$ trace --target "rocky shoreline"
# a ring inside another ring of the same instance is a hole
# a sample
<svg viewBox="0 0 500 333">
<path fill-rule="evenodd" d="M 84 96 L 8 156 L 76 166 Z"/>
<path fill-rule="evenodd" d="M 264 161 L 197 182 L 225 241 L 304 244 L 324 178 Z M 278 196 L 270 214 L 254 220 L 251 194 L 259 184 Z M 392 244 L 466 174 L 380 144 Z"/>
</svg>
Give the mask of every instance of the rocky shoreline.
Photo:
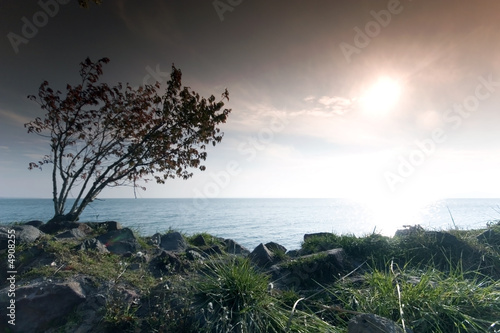
<svg viewBox="0 0 500 333">
<path fill-rule="evenodd" d="M 340 280 L 362 285 L 365 273 L 375 266 L 375 252 L 392 244 L 390 238 L 374 235 L 368 236 L 354 245 L 334 246 L 336 240 L 348 241 L 333 234 L 325 233 L 304 235 L 304 245 L 301 249 L 289 250 L 274 242 L 259 245 L 250 251 L 233 240 L 220 238 L 205 233 L 189 236 L 173 231 L 143 237 L 114 221 L 79 223 L 44 223 L 37 221 L 0 227 L 1 278 L 0 307 L 7 310 L 7 316 L 2 316 L 2 327 L 7 327 L 9 332 L 106 332 L 110 331 L 145 332 L 194 331 L 194 321 L 201 331 L 207 323 L 207 319 L 201 318 L 196 303 L 192 282 L 211 274 L 206 272 L 209 263 L 230 261 L 239 258 L 250 261 L 253 269 L 269 278 L 268 295 L 282 299 L 292 291 L 297 299 L 290 301 L 290 321 L 301 299 L 309 299 L 323 287 Z M 457 257 L 466 258 L 461 264 L 475 263 L 476 271 L 498 280 L 500 273 L 499 259 L 493 255 L 484 253 L 450 232 L 425 231 L 417 226 L 398 231 L 394 238 L 398 240 L 398 246 L 419 240 L 422 248 L 436 246 L 451 263 Z M 402 324 L 372 313 L 350 310 L 333 302 L 314 305 L 335 314 L 329 317 L 343 317 L 344 323 L 336 328 L 334 320 L 323 320 L 331 326 L 331 331 L 352 333 L 373 332 L 375 327 L 382 332 L 403 332 Z M 496 228 L 488 228 L 475 235 L 475 240 L 500 249 L 500 234 Z M 391 251 L 392 262 L 401 266 L 405 264 Z M 435 253 L 433 264 L 446 266 L 446 262 L 438 261 L 439 253 Z M 418 258 L 419 248 L 411 259 Z M 412 332 L 408 325 L 405 331 Z"/>
</svg>

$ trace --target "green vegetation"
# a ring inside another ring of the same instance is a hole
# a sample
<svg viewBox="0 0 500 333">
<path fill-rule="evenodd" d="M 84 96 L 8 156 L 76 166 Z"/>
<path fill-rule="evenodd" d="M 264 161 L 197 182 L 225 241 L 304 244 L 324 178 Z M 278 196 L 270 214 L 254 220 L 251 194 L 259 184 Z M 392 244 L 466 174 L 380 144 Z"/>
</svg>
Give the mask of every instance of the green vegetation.
<svg viewBox="0 0 500 333">
<path fill-rule="evenodd" d="M 472 272 L 477 271 L 500 279 L 500 240 L 494 244 L 484 241 L 480 242 L 477 237 L 487 230 L 500 234 L 500 224 L 492 224 L 487 229 L 469 230 L 453 230 L 449 232 L 440 232 L 426 231 L 418 227 L 411 227 L 404 236 L 387 237 L 377 234 L 371 234 L 364 237 L 357 237 L 353 235 L 342 235 L 330 234 L 307 238 L 303 243 L 301 251 L 306 254 L 337 248 L 342 248 L 352 258 L 368 262 L 373 267 L 382 270 L 390 260 L 401 266 L 410 266 L 415 268 L 426 267 L 431 267 L 441 270 L 450 270 L 460 262 L 466 272 Z"/>
<path fill-rule="evenodd" d="M 392 267 L 382 271 L 376 269 L 364 275 L 364 283 L 360 286 L 356 286 L 345 280 L 338 281 L 334 286 L 327 288 L 329 292 L 337 298 L 345 309 L 368 313 L 373 313 L 393 320 L 408 327 L 417 332 L 449 333 L 454 332 L 486 332 L 491 324 L 498 319 L 500 312 L 500 281 L 479 275 L 472 279 L 467 279 L 459 265 L 451 271 L 446 273 L 430 268 L 425 271 L 417 271 L 410 269 L 399 269 Z"/>
<path fill-rule="evenodd" d="M 396 245 L 393 243 L 391 238 L 374 233 L 366 236 L 367 237 L 357 237 L 353 235 L 344 235 L 340 236 L 335 234 L 330 234 L 307 238 L 302 245 L 302 250 L 304 254 L 309 254 L 336 248 L 343 248 L 348 253 L 354 257 L 364 257 L 367 259 L 386 261 L 391 255 Z"/>
<path fill-rule="evenodd" d="M 247 259 L 232 258 L 224 260 L 221 258 L 208 263 L 201 279 L 194 284 L 195 294 L 197 301 L 197 310 L 203 315 L 201 319 L 203 323 L 202 330 L 209 332 L 284 332 L 288 331 L 299 332 L 333 332 L 334 328 L 324 322 L 320 318 L 304 312 L 298 312 L 292 313 L 291 308 L 287 308 L 279 299 L 271 295 L 270 281 L 268 276 L 257 271 Z"/>
<path fill-rule="evenodd" d="M 20 257 L 22 263 L 32 265 L 31 261 L 35 260 L 40 257 L 48 259 L 47 264 L 41 265 L 37 265 L 32 268 L 27 270 L 18 277 L 25 279 L 40 277 L 55 278 L 65 278 L 79 274 L 93 277 L 98 281 L 110 281 L 116 284 L 119 280 L 125 283 L 138 286 L 141 290 L 145 290 L 151 287 L 155 282 L 153 278 L 148 274 L 144 274 L 144 270 L 130 270 L 128 268 L 135 258 L 134 257 L 126 258 L 115 254 L 107 253 L 100 253 L 94 250 L 79 251 L 75 248 L 78 242 L 74 240 L 64 240 L 46 239 L 38 242 L 32 248 L 28 248 L 22 252 Z"/>
<path fill-rule="evenodd" d="M 64 279 L 85 276 L 106 298 L 105 304 L 98 315 L 109 331 L 132 332 L 347 332 L 347 322 L 358 313 L 371 313 L 391 319 L 400 326 L 422 333 L 461 332 L 499 332 L 500 303 L 500 224 L 496 223 L 480 230 L 453 230 L 449 232 L 433 232 L 414 227 L 393 238 L 374 234 L 364 236 L 324 234 L 306 238 L 297 258 L 290 258 L 285 253 L 275 254 L 280 271 L 259 268 L 246 257 L 226 254 L 224 240 L 206 233 L 183 236 L 195 255 L 184 252 L 153 258 L 160 253 L 149 237 L 141 237 L 135 232 L 141 253 L 124 256 L 90 250 L 79 250 L 80 240 L 58 240 L 47 235 L 31 245 L 19 245 L 18 250 L 21 272 L 18 277 L 20 284 L 32 279 Z M 61 329 L 73 329 L 82 316 L 76 311 L 73 322 Z M 334 256 L 340 251 L 322 252 L 334 248 L 343 248 L 340 259 Z M 164 270 L 158 275 L 151 266 L 153 262 Z M 213 247 L 219 248 L 218 252 L 207 250 Z M 334 260 L 344 260 L 341 265 Z"/>
<path fill-rule="evenodd" d="M 195 246 L 200 246 L 199 242 L 201 238 L 203 240 L 204 246 L 207 246 L 222 245 L 222 239 L 205 232 L 200 232 L 202 233 L 196 233 L 192 235 L 188 236 L 189 235 L 185 235 L 186 240 L 190 245 Z"/>
</svg>

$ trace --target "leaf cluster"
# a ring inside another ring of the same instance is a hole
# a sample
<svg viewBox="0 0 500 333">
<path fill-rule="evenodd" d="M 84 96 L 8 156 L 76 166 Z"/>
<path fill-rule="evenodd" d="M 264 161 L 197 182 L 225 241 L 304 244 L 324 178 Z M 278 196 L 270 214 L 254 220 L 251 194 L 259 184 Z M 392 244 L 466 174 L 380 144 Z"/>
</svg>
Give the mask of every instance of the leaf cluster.
<svg viewBox="0 0 500 333">
<path fill-rule="evenodd" d="M 111 86 L 101 80 L 103 65 L 109 62 L 109 58 L 103 58 L 94 63 L 88 58 L 80 64 L 81 83 L 75 86 L 67 85 L 65 94 L 58 90 L 54 91 L 46 80 L 39 88 L 38 96 L 27 96 L 38 104 L 46 113 L 44 117 L 39 117 L 25 125 L 29 133 L 35 133 L 49 140 L 51 152 L 38 161 L 29 163 L 29 169 L 41 168 L 48 164 L 52 165 L 53 194 L 56 205 L 56 215 L 64 213 L 64 206 L 71 189 L 79 189 L 72 211 L 78 214 L 82 211 L 75 211 L 79 204 L 82 209 L 97 196 L 106 186 L 137 185 L 138 180 L 154 180 L 158 183 L 164 183 L 166 179 L 179 177 L 185 179 L 192 177 L 194 168 L 205 170 L 203 163 L 207 156 L 206 149 L 209 144 L 215 145 L 221 142 L 223 135 L 217 125 L 226 122 L 230 109 L 223 109 L 223 100 L 229 100 L 227 89 L 223 92 L 221 101 L 217 101 L 213 95 L 207 98 L 202 97 L 188 87 L 183 87 L 181 82 L 182 74 L 174 65 L 163 97 L 158 95 L 159 83 L 133 88 L 127 83 Z"/>
</svg>

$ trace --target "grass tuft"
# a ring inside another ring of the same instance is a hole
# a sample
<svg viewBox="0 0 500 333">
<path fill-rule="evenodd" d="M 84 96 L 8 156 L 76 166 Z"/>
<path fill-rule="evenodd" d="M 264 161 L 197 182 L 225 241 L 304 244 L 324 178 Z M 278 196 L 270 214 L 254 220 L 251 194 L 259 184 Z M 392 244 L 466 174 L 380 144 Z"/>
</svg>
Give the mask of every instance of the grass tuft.
<svg viewBox="0 0 500 333">
<path fill-rule="evenodd" d="M 277 298 L 271 295 L 269 277 L 259 272 L 253 267 L 248 259 L 226 257 L 211 261 L 206 266 L 202 278 L 194 284 L 197 309 L 201 323 L 202 331 L 211 332 L 334 332 L 334 328 L 315 316 L 301 311 L 293 311 Z"/>
<path fill-rule="evenodd" d="M 341 303 L 345 309 L 356 311 L 376 314 L 393 320 L 399 323 L 403 322 L 415 332 L 451 333 L 456 332 L 487 332 L 489 327 L 497 320 L 500 313 L 500 282 L 478 274 L 472 279 L 466 278 L 471 274 L 465 274 L 460 266 L 456 266 L 447 273 L 431 268 L 423 272 L 405 268 L 393 271 L 388 269 L 381 271 L 376 269 L 369 273 L 365 274 L 362 286 L 354 286 L 345 281 L 340 281 L 329 290 Z M 400 287 L 400 295 L 396 290 Z"/>
</svg>

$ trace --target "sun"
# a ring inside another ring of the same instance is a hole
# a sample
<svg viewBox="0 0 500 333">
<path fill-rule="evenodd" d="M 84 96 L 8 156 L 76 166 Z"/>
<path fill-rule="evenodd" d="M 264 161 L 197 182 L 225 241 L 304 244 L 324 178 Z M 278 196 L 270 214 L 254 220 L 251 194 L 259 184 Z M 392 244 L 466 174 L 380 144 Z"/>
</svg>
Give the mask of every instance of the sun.
<svg viewBox="0 0 500 333">
<path fill-rule="evenodd" d="M 364 112 L 373 115 L 384 115 L 393 108 L 399 99 L 401 92 L 401 86 L 398 81 L 388 77 L 382 77 L 366 91 L 360 99 L 361 106 Z"/>
</svg>

